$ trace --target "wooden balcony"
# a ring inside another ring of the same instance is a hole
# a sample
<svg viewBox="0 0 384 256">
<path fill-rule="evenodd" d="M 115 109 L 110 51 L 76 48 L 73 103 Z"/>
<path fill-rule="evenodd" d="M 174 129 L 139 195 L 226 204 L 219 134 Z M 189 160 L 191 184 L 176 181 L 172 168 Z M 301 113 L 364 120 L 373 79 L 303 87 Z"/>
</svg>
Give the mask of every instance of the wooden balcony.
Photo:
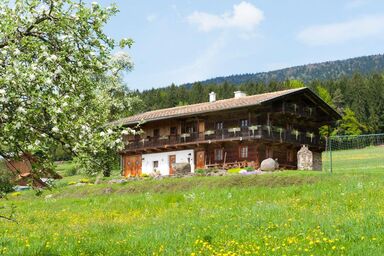
<svg viewBox="0 0 384 256">
<path fill-rule="evenodd" d="M 316 110 L 314 107 L 302 106 L 301 106 L 297 104 L 284 104 L 279 108 L 279 112 L 286 114 L 289 114 L 294 115 L 300 117 L 309 118 L 309 119 L 317 117 L 316 116 Z"/>
<path fill-rule="evenodd" d="M 277 127 L 258 125 L 246 127 L 237 127 L 219 130 L 208 130 L 202 133 L 185 133 L 178 135 L 174 135 L 158 137 L 157 138 L 153 137 L 128 141 L 125 144 L 125 151 L 144 150 L 150 148 L 162 148 L 172 146 L 177 146 L 218 142 L 231 141 L 256 140 L 264 140 L 269 142 L 284 143 L 288 143 L 297 145 L 304 144 L 312 146 L 319 147 L 323 145 L 323 142 L 320 137 L 313 134 L 302 131 L 294 130 L 288 130 Z"/>
</svg>

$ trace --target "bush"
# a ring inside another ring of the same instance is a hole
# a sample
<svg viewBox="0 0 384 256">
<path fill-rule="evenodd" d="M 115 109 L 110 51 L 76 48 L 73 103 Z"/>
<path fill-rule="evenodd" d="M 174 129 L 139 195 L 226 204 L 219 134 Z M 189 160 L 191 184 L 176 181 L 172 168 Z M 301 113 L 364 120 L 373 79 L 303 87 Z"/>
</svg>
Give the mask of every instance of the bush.
<svg viewBox="0 0 384 256">
<path fill-rule="evenodd" d="M 206 170 L 202 169 L 196 169 L 194 172 L 199 175 L 205 175 L 206 174 Z"/>
<path fill-rule="evenodd" d="M 251 172 L 255 170 L 255 168 L 251 166 L 247 166 L 249 167 L 244 168 L 247 172 Z"/>
<path fill-rule="evenodd" d="M 65 170 L 65 176 L 73 176 L 77 175 L 77 169 L 76 167 L 72 167 Z"/>
<path fill-rule="evenodd" d="M 8 169 L 5 164 L 4 161 L 0 161 L 0 195 L 3 193 L 8 193 L 14 191 L 13 189 L 14 183 L 14 178 L 15 178 L 12 172 L 8 170 Z"/>
</svg>

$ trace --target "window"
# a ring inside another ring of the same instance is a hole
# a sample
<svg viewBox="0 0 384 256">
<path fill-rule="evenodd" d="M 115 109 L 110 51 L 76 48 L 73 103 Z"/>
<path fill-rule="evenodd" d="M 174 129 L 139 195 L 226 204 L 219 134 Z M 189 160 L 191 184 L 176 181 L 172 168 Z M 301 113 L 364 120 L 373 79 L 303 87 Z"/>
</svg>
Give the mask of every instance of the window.
<svg viewBox="0 0 384 256">
<path fill-rule="evenodd" d="M 153 161 L 153 170 L 156 171 L 157 170 L 159 166 L 159 162 L 157 161 Z"/>
<path fill-rule="evenodd" d="M 215 149 L 215 161 L 222 161 L 223 159 L 223 149 Z"/>
<path fill-rule="evenodd" d="M 240 120 L 240 126 L 243 127 L 248 127 L 248 119 L 244 119 Z"/>
<path fill-rule="evenodd" d="M 170 127 L 170 135 L 177 135 L 177 127 Z"/>
<path fill-rule="evenodd" d="M 153 132 L 153 136 L 155 137 L 159 137 L 160 135 L 160 130 L 158 129 L 154 129 Z"/>
<path fill-rule="evenodd" d="M 216 129 L 218 130 L 222 130 L 223 128 L 223 122 L 217 122 L 216 125 Z"/>
<path fill-rule="evenodd" d="M 241 146 L 240 149 L 240 158 L 247 158 L 248 156 L 248 146 Z"/>
</svg>

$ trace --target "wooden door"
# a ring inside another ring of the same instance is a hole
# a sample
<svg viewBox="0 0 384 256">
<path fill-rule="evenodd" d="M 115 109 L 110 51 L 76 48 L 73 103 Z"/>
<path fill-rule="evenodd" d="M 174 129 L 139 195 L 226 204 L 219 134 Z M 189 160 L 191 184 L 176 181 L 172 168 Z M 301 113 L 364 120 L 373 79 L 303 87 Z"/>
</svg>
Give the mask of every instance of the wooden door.
<svg viewBox="0 0 384 256">
<path fill-rule="evenodd" d="M 175 166 L 174 166 L 176 162 L 176 155 L 169 155 L 169 175 L 174 175 L 175 173 Z"/>
<path fill-rule="evenodd" d="M 199 169 L 204 169 L 205 167 L 205 151 L 197 151 L 196 156 L 196 168 Z"/>
<path fill-rule="evenodd" d="M 135 176 L 140 176 L 142 173 L 142 159 L 141 155 L 136 155 L 135 160 Z"/>
<path fill-rule="evenodd" d="M 142 171 L 141 169 L 142 165 L 142 162 L 141 155 L 135 155 L 133 156 L 125 156 L 124 159 L 124 176 L 137 176 L 141 175 Z"/>
</svg>

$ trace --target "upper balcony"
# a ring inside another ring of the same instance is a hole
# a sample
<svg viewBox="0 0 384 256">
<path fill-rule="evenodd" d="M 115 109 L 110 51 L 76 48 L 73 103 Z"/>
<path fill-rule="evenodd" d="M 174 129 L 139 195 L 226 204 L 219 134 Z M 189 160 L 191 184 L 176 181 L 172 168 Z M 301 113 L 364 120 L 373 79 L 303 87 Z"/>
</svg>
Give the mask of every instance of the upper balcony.
<svg viewBox="0 0 384 256">
<path fill-rule="evenodd" d="M 143 150 L 153 148 L 159 148 L 180 145 L 186 145 L 221 142 L 228 141 L 260 140 L 279 143 L 289 143 L 298 145 L 303 144 L 319 147 L 323 145 L 323 142 L 321 138 L 313 133 L 296 130 L 289 130 L 274 126 L 258 125 L 251 125 L 253 126 L 241 127 L 235 127 L 227 129 L 206 130 L 205 132 L 200 132 L 185 133 L 178 135 L 172 135 L 157 137 L 150 137 L 126 141 L 126 151 Z"/>
<path fill-rule="evenodd" d="M 311 119 L 316 117 L 316 111 L 317 111 L 315 107 L 305 106 L 299 104 L 283 102 L 279 107 L 277 110 L 278 112 L 286 114 L 290 114 L 299 117 Z"/>
</svg>

